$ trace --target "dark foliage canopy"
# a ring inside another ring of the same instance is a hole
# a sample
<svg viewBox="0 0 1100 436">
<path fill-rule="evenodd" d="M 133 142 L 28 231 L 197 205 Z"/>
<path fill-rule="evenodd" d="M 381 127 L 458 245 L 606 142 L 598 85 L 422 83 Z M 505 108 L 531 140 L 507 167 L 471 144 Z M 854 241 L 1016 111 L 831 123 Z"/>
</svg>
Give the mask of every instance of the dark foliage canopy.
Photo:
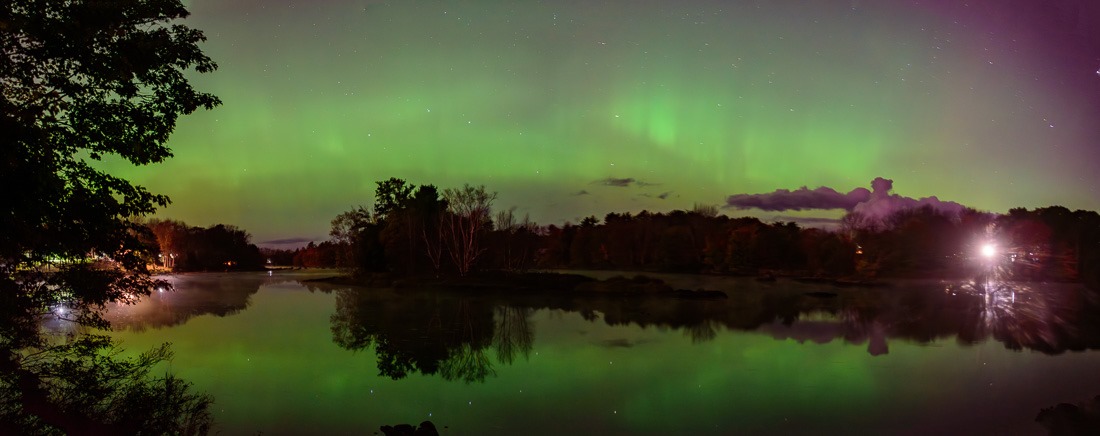
<svg viewBox="0 0 1100 436">
<path fill-rule="evenodd" d="M 6 188 L 0 212 L 0 267 L 3 271 L 2 295 L 5 320 L 14 320 L 20 312 L 60 303 L 94 306 L 135 294 L 149 284 L 141 254 L 146 249 L 139 239 L 142 229 L 131 220 L 167 204 L 169 199 L 96 169 L 91 162 L 112 155 L 138 165 L 160 162 L 172 155 L 166 142 L 179 116 L 219 104 L 217 97 L 194 90 L 186 78 L 187 71 L 212 72 L 217 66 L 197 47 L 204 35 L 177 22 L 188 14 L 179 1 L 22 1 L 9 1 L 0 11 L 0 126 L 0 185 Z M 43 275 L 41 266 L 64 261 L 57 272 Z M 111 259 L 113 268 L 93 267 L 92 258 Z M 21 336 L 7 327 L 2 331 L 6 339 Z"/>
<path fill-rule="evenodd" d="M 78 348 L 50 345 L 38 326 L 40 317 L 48 314 L 95 326 L 106 326 L 98 312 L 107 302 L 131 302 L 148 293 L 155 284 L 146 268 L 149 234 L 135 219 L 169 203 L 167 198 L 97 169 L 94 162 L 108 157 L 139 165 L 158 163 L 172 155 L 166 143 L 179 116 L 221 104 L 215 96 L 194 90 L 187 78 L 187 74 L 212 72 L 217 65 L 198 48 L 204 34 L 179 22 L 189 14 L 179 0 L 7 0 L 0 4 L 0 139 L 0 279 L 0 393 L 3 398 L 0 421 L 17 426 L 0 430 L 24 431 L 45 424 L 68 431 L 97 418 L 107 431 L 122 430 L 119 421 L 101 407 L 66 407 L 64 391 L 74 385 L 118 389 L 122 386 L 146 388 L 144 379 L 121 385 L 109 378 L 86 378 L 104 372 L 76 370 L 55 371 L 54 359 L 101 359 L 111 346 L 109 340 L 82 341 Z M 167 381 L 160 385 L 164 395 L 181 394 Z M 132 370 L 150 363 L 138 360 Z"/>
</svg>

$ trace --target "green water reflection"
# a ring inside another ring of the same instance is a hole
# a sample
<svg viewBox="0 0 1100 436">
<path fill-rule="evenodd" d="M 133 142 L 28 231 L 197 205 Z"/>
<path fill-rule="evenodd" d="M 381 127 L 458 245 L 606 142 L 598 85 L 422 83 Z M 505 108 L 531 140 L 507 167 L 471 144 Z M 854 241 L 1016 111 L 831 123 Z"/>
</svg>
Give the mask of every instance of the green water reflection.
<svg viewBox="0 0 1100 436">
<path fill-rule="evenodd" d="M 174 277 L 176 292 L 159 293 L 138 305 L 113 308 L 114 333 L 130 351 L 172 341 L 176 356 L 168 368 L 216 397 L 217 429 L 229 434 L 375 433 L 380 425 L 431 420 L 446 434 L 683 433 L 1042 433 L 1034 419 L 1039 409 L 1063 402 L 1084 400 L 1100 393 L 1099 352 L 1100 339 L 1094 300 L 1070 286 L 1015 286 L 994 293 L 973 284 L 909 283 L 882 290 L 828 288 L 790 282 L 762 284 L 747 279 L 718 279 L 699 286 L 695 277 L 667 277 L 677 285 L 725 290 L 729 300 L 558 298 L 527 296 L 505 300 L 444 292 L 375 290 L 298 283 L 305 275 L 219 274 Z"/>
</svg>

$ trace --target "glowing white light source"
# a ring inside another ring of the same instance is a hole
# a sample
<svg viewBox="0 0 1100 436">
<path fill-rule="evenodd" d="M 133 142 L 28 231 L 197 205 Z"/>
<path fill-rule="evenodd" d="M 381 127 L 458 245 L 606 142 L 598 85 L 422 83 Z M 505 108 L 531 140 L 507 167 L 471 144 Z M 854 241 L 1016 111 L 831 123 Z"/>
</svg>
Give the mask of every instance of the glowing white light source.
<svg viewBox="0 0 1100 436">
<path fill-rule="evenodd" d="M 997 253 L 997 248 L 994 244 L 988 243 L 981 246 L 981 255 L 986 258 L 990 258 L 994 257 Z"/>
</svg>

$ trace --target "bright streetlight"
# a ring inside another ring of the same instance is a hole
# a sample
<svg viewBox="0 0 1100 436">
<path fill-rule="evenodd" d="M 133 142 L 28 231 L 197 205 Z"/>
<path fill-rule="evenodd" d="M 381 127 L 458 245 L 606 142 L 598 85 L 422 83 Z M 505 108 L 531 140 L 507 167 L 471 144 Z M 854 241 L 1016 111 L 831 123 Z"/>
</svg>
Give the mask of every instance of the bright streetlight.
<svg viewBox="0 0 1100 436">
<path fill-rule="evenodd" d="M 997 246 L 991 243 L 986 243 L 981 246 L 980 252 L 983 257 L 987 259 L 991 259 L 997 255 Z"/>
</svg>

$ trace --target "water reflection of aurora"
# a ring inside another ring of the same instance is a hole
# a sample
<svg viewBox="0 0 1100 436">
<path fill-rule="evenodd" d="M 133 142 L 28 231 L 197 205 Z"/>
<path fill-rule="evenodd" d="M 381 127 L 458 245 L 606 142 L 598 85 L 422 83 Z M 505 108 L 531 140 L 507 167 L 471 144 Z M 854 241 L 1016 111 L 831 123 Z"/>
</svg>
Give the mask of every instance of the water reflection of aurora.
<svg viewBox="0 0 1100 436">
<path fill-rule="evenodd" d="M 1098 305 L 1072 287 L 1041 285 L 1024 297 L 1018 290 L 1012 313 L 998 309 L 998 322 L 986 325 L 984 297 L 934 282 L 902 283 L 884 290 L 838 289 L 784 282 L 762 285 L 750 281 L 718 280 L 711 287 L 727 286 L 728 301 L 521 298 L 508 300 L 411 290 L 375 292 L 312 285 L 312 293 L 292 282 L 262 284 L 245 310 L 229 315 L 197 314 L 181 324 L 154 329 L 116 332 L 130 351 L 171 340 L 177 353 L 170 368 L 216 396 L 222 432 L 351 432 L 386 424 L 430 420 L 455 432 L 509 431 L 530 433 L 603 432 L 827 432 L 899 430 L 1001 433 L 1030 426 L 1039 408 L 1065 401 L 1092 397 L 1100 384 L 1095 353 L 1064 353 L 1054 358 L 1041 354 L 1098 347 L 1097 323 L 1088 313 Z M 384 373 L 378 344 L 385 344 L 394 362 L 411 362 L 401 379 Z M 829 291 L 837 295 L 805 295 L 812 291 Z"/>
</svg>

